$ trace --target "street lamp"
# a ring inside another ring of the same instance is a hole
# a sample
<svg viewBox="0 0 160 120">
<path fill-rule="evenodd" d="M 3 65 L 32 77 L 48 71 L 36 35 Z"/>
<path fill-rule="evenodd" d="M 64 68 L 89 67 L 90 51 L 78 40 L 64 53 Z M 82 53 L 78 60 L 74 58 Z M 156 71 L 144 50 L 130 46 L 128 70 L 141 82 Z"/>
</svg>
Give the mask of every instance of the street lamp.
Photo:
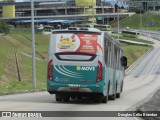
<svg viewBox="0 0 160 120">
<path fill-rule="evenodd" d="M 92 17 L 93 21 L 92 20 L 93 23 L 92 24 L 94 25 L 94 7 L 93 9 L 94 3 L 93 5 L 93 0 L 92 1 L 92 15 L 93 19 Z"/>
<path fill-rule="evenodd" d="M 117 5 L 117 18 L 118 30 L 118 41 L 119 39 L 119 6 Z M 118 0 L 117 0 L 117 4 L 118 3 Z"/>
<path fill-rule="evenodd" d="M 33 88 L 36 89 L 36 67 L 35 54 L 35 36 L 34 23 L 34 0 L 31 0 L 31 18 L 32 28 L 31 26 L 32 30 L 32 74 Z"/>
<path fill-rule="evenodd" d="M 102 4 L 103 4 L 102 12 L 104 15 L 104 8 L 105 0 L 103 0 Z M 102 24 L 104 24 L 104 16 L 103 18 L 102 21 L 103 19 Z"/>
<path fill-rule="evenodd" d="M 65 0 L 65 15 L 67 15 L 67 0 Z"/>
<path fill-rule="evenodd" d="M 142 12 L 141 14 L 142 10 L 140 7 L 140 30 L 142 30 Z"/>
</svg>

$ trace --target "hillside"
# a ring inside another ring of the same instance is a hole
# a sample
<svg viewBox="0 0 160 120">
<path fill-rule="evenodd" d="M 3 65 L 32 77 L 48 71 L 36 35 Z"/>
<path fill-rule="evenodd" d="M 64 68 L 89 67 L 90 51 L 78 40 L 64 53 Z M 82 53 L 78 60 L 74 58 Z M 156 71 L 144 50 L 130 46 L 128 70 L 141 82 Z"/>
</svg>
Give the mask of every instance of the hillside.
<svg viewBox="0 0 160 120">
<path fill-rule="evenodd" d="M 31 35 L 24 32 L 25 33 L 17 34 L 11 34 L 4 36 L 0 36 L 0 62 L 0 92 L 5 91 L 14 91 L 20 89 L 32 89 L 32 66 L 31 51 L 32 53 L 31 46 L 32 48 L 31 41 Z M 46 84 L 46 71 L 48 51 L 49 36 L 39 35 L 37 33 L 36 38 L 36 57 L 40 59 L 36 59 L 37 73 L 37 88 L 45 88 Z"/>
<path fill-rule="evenodd" d="M 154 30 L 158 30 L 159 32 L 160 28 L 160 14 L 152 14 L 146 13 L 144 14 L 136 14 L 121 21 L 120 23 L 120 27 L 122 28 L 129 27 L 135 29 L 143 29 Z"/>
</svg>

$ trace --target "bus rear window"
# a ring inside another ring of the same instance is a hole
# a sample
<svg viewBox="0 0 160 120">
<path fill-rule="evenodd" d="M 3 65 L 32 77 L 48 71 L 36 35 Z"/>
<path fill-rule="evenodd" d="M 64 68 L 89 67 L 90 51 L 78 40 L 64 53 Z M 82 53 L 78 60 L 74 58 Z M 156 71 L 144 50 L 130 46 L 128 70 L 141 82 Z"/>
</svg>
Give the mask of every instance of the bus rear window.
<svg viewBox="0 0 160 120">
<path fill-rule="evenodd" d="M 56 40 L 56 53 L 67 52 L 86 53 L 89 54 L 97 54 L 97 46 L 98 40 L 100 35 L 96 34 L 92 34 L 76 33 L 59 33 L 61 34 L 56 34 L 54 38 L 52 38 Z"/>
</svg>

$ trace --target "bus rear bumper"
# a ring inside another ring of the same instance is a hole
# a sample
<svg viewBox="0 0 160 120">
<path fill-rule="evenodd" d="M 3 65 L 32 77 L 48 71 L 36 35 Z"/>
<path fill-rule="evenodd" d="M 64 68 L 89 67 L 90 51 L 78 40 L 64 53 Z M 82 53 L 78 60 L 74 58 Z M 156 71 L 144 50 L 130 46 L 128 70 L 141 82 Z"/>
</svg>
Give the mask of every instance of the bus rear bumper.
<svg viewBox="0 0 160 120">
<path fill-rule="evenodd" d="M 93 93 L 103 94 L 104 90 L 104 82 L 102 81 L 94 84 L 84 85 L 80 85 L 77 87 L 70 87 L 70 85 L 68 84 L 60 84 L 52 82 L 48 82 L 47 86 L 47 90 L 50 94 L 65 93 L 70 93 L 74 94 L 73 93 L 79 94 L 83 93 L 81 94 L 95 94 Z"/>
</svg>

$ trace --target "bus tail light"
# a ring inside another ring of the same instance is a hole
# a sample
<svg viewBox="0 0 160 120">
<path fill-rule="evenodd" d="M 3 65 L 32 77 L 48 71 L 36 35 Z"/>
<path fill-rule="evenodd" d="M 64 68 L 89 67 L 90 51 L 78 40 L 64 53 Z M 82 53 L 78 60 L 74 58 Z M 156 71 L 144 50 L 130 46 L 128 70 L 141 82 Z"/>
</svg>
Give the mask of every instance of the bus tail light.
<svg viewBox="0 0 160 120">
<path fill-rule="evenodd" d="M 48 78 L 49 80 L 53 80 L 53 74 L 52 76 L 53 72 L 52 74 L 53 68 L 53 61 L 51 59 L 48 63 Z"/>
<path fill-rule="evenodd" d="M 98 62 L 98 71 L 97 82 L 98 82 L 102 80 L 102 71 L 103 73 L 102 68 L 102 64 L 99 60 Z"/>
</svg>

